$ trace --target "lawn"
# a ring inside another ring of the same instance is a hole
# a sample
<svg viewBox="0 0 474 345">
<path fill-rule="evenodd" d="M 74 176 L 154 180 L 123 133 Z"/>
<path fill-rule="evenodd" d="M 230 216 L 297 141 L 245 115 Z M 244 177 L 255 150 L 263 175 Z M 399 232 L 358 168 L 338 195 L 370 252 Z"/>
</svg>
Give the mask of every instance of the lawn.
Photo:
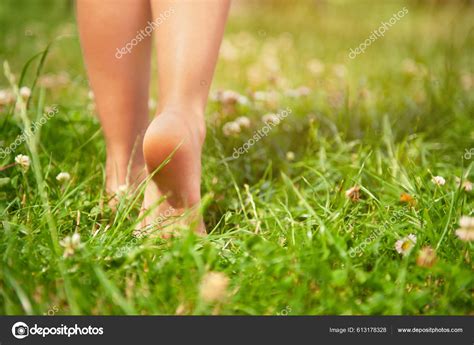
<svg viewBox="0 0 474 345">
<path fill-rule="evenodd" d="M 73 4 L 66 1 L 6 1 L 0 3 L 0 148 L 0 314 L 145 314 L 242 314 L 246 315 L 357 314 L 473 314 L 473 244 L 464 237 L 472 235 L 472 220 L 461 216 L 474 217 L 474 197 L 470 181 L 474 181 L 474 7 L 461 1 L 272 1 L 247 3 L 234 1 L 207 110 L 207 135 L 203 157 L 202 210 L 209 235 L 203 239 L 184 229 L 178 238 L 133 237 L 141 194 L 123 195 L 116 211 L 108 207 L 104 187 L 105 146 L 86 78 L 74 18 Z M 408 11 L 353 59 L 348 54 L 404 7 Z M 158 100 L 154 72 L 150 116 Z M 18 141 L 34 121 L 40 126 Z"/>
</svg>

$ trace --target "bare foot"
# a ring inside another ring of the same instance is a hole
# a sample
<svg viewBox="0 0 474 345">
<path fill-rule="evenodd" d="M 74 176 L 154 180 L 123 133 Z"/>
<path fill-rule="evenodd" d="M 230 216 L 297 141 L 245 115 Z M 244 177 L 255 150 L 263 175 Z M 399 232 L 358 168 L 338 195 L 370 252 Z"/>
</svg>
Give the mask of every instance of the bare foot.
<svg viewBox="0 0 474 345">
<path fill-rule="evenodd" d="M 206 229 L 197 209 L 201 199 L 200 187 L 201 179 L 201 153 L 205 135 L 205 126 L 203 114 L 187 111 L 174 109 L 164 111 L 155 118 L 148 127 L 144 139 L 143 151 L 148 173 L 153 174 L 165 161 L 169 160 L 153 177 L 146 189 L 142 210 L 151 210 L 142 223 L 141 227 L 153 232 L 163 230 L 163 236 L 166 236 L 180 226 L 192 226 L 197 233 L 204 234 Z"/>
</svg>

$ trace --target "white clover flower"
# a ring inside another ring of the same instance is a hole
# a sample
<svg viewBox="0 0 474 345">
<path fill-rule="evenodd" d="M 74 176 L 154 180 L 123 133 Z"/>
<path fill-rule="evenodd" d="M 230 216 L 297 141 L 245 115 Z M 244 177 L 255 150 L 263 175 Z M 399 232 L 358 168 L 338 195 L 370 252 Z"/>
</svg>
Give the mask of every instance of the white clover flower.
<svg viewBox="0 0 474 345">
<path fill-rule="evenodd" d="M 313 59 L 309 61 L 308 60 L 307 67 L 309 71 L 309 72 L 316 76 L 318 76 L 324 72 L 325 67 L 323 63 L 319 60 L 317 59 Z"/>
<path fill-rule="evenodd" d="M 474 217 L 464 216 L 463 215 L 460 219 L 459 224 L 461 227 L 462 228 L 466 228 L 474 230 Z"/>
<path fill-rule="evenodd" d="M 456 183 L 458 187 L 459 187 L 465 191 L 467 192 L 471 192 L 473 189 L 473 184 L 471 181 L 467 180 L 462 181 L 462 183 L 461 184 L 461 179 L 458 177 L 456 177 L 455 180 Z"/>
<path fill-rule="evenodd" d="M 241 127 L 245 128 L 249 128 L 251 124 L 251 122 L 249 118 L 245 116 L 241 116 L 241 117 L 236 118 L 234 122 L 235 122 Z"/>
<path fill-rule="evenodd" d="M 467 180 L 462 183 L 462 188 L 467 192 L 469 192 L 473 190 L 473 183 L 469 181 L 468 182 Z"/>
<path fill-rule="evenodd" d="M 346 197 L 353 201 L 359 201 L 361 196 L 360 189 L 360 187 L 356 185 L 347 190 L 346 191 L 345 193 Z"/>
<path fill-rule="evenodd" d="M 253 98 L 257 101 L 264 101 L 268 100 L 269 96 L 269 94 L 267 92 L 263 91 L 255 91 L 253 94 Z"/>
<path fill-rule="evenodd" d="M 309 87 L 305 86 L 301 86 L 295 89 L 289 89 L 285 91 L 285 95 L 289 97 L 296 98 L 307 96 L 311 93 L 311 89 Z"/>
<path fill-rule="evenodd" d="M 347 74 L 347 70 L 346 66 L 345 66 L 341 64 L 334 64 L 332 68 L 333 72 L 338 78 L 343 79 L 346 75 Z"/>
<path fill-rule="evenodd" d="M 225 136 L 230 136 L 235 135 L 240 133 L 241 131 L 240 125 L 236 122 L 228 122 L 223 126 L 222 130 Z"/>
<path fill-rule="evenodd" d="M 474 231 L 472 230 L 458 229 L 457 231 L 456 229 L 456 234 L 459 239 L 463 241 L 468 242 L 474 241 Z"/>
<path fill-rule="evenodd" d="M 66 71 L 62 71 L 58 74 L 45 74 L 41 76 L 38 80 L 38 85 L 39 85 L 44 88 L 49 88 L 60 87 L 65 85 L 69 83 L 70 79 L 69 75 Z"/>
<path fill-rule="evenodd" d="M 460 228 L 456 230 L 456 234 L 459 239 L 463 241 L 474 241 L 474 217 L 464 216 L 462 216 L 459 222 Z"/>
<path fill-rule="evenodd" d="M 408 236 L 396 241 L 395 246 L 396 251 L 404 256 L 408 254 L 412 249 L 415 246 L 417 239 L 416 235 L 412 234 L 409 234 Z"/>
<path fill-rule="evenodd" d="M 435 176 L 432 178 L 432 182 L 436 185 L 441 186 L 445 185 L 446 181 L 442 176 Z"/>
<path fill-rule="evenodd" d="M 60 182 L 64 182 L 69 181 L 71 177 L 69 173 L 67 172 L 61 172 L 56 176 L 56 180 Z"/>
<path fill-rule="evenodd" d="M 298 98 L 300 95 L 297 89 L 289 89 L 285 91 L 284 94 L 288 97 L 294 98 Z"/>
<path fill-rule="evenodd" d="M 16 156 L 15 159 L 16 164 L 20 165 L 21 168 L 25 171 L 27 171 L 29 168 L 31 161 L 30 163 L 30 158 L 26 155 L 20 154 Z"/>
<path fill-rule="evenodd" d="M 237 100 L 238 103 L 242 105 L 247 105 L 249 104 L 249 100 L 248 97 L 247 97 L 243 95 L 239 95 L 238 99 Z"/>
<path fill-rule="evenodd" d="M 116 193 L 119 197 L 123 197 L 127 195 L 129 188 L 130 187 L 126 184 L 121 184 L 123 185 L 119 185 L 117 189 L 117 193 Z"/>
<path fill-rule="evenodd" d="M 62 240 L 58 243 L 63 247 L 64 247 L 64 251 L 63 256 L 65 257 L 69 257 L 73 255 L 77 249 L 80 249 L 83 245 L 82 246 L 80 239 L 80 235 L 77 233 L 75 233 L 71 236 L 67 236 Z"/>
<path fill-rule="evenodd" d="M 226 91 L 222 91 L 219 97 L 220 102 L 225 105 L 234 104 L 238 102 L 238 101 L 241 96 L 240 94 L 232 90 L 224 90 Z"/>
<path fill-rule="evenodd" d="M 267 124 L 269 124 L 278 125 L 280 122 L 281 121 L 277 114 L 271 113 L 269 114 L 265 114 L 267 115 L 262 116 L 262 121 Z"/>
<path fill-rule="evenodd" d="M 301 87 L 297 88 L 297 93 L 298 91 L 299 96 L 307 96 L 311 93 L 311 89 L 309 87 L 305 86 L 299 86 Z"/>
<path fill-rule="evenodd" d="M 208 303 L 217 302 L 223 301 L 227 294 L 227 289 L 229 282 L 229 278 L 222 273 L 218 272 L 207 272 L 204 276 L 200 286 L 200 295 L 201 299 Z"/>
<path fill-rule="evenodd" d="M 25 86 L 24 86 L 19 89 L 20 96 L 25 100 L 27 100 L 31 95 L 31 89 Z"/>
<path fill-rule="evenodd" d="M 429 268 L 433 266 L 436 262 L 437 260 L 436 251 L 432 248 L 429 246 L 425 246 L 427 247 L 422 248 L 419 252 L 416 262 L 418 266 L 423 267 Z"/>
</svg>

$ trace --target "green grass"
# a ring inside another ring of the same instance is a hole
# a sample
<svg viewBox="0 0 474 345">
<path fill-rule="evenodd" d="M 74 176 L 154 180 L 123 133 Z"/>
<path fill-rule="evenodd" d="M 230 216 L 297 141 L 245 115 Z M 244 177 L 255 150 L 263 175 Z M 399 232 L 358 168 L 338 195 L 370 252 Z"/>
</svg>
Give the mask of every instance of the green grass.
<svg viewBox="0 0 474 345">
<path fill-rule="evenodd" d="M 474 180 L 474 158 L 463 159 L 464 152 L 474 147 L 474 85 L 462 85 L 461 79 L 474 81 L 473 7 L 459 2 L 436 6 L 429 2 L 328 1 L 248 7 L 236 4 L 229 21 L 223 51 L 212 89 L 233 89 L 250 98 L 250 103 L 229 111 L 213 100 L 208 105 L 208 134 L 204 151 L 202 189 L 207 201 L 202 208 L 210 235 L 202 239 L 188 232 L 173 240 L 135 239 L 131 234 L 138 215 L 139 199 L 124 200 L 115 213 L 103 205 L 105 148 L 98 121 L 93 115 L 73 15 L 66 2 L 42 7 L 23 1 L 7 1 L 0 4 L 0 61 L 7 61 L 18 82 L 28 60 L 52 43 L 40 74 L 67 72 L 70 81 L 53 89 L 37 86 L 27 108 L 4 107 L 0 114 L 0 146 L 9 146 L 31 120 L 39 119 L 46 105 L 58 104 L 59 112 L 29 140 L 0 162 L 1 167 L 12 163 L 17 154 L 27 154 L 33 161 L 25 174 L 17 165 L 0 171 L 0 314 L 271 314 L 471 314 L 474 310 L 472 290 L 474 286 L 472 243 L 460 241 L 455 235 L 460 215 L 473 215 L 474 195 L 457 187 L 455 177 Z M 263 126 L 262 115 L 288 107 L 292 113 L 237 160 L 224 160 Z M 207 271 L 223 272 L 229 279 L 226 300 L 210 304 L 200 297 L 200 284 Z M 354 60 L 348 58 L 349 49 L 358 46 L 375 29 L 405 5 L 410 12 Z M 235 136 L 224 136 L 222 126 L 239 116 L 248 116 L 252 125 Z M 437 263 L 429 269 L 416 265 L 417 252 L 426 245 L 437 249 Z M 395 241 L 413 232 L 418 241 L 409 255 L 403 257 L 395 251 Z M 60 240 L 79 232 L 82 244 L 72 256 L 64 257 Z M 41 60 L 38 56 L 25 71 L 24 85 L 32 86 Z M 277 91 L 273 102 L 254 102 L 250 96 L 256 90 Z M 285 95 L 285 90 L 303 85 L 312 89 L 307 97 L 292 98 Z M 319 76 L 310 73 L 306 64 L 316 57 L 326 68 Z M 361 186 L 361 200 L 354 202 L 345 197 L 345 191 L 355 185 Z M 400 193 L 408 193 L 417 201 L 414 207 L 399 202 Z M 54 179 L 61 170 L 71 173 L 71 180 L 63 185 Z M 417 63 L 417 72 L 409 74 L 402 67 L 407 58 Z M 438 174 L 446 178 L 445 186 L 435 186 L 430 179 Z M 368 244 L 358 256 L 349 254 L 364 241 Z M 12 89 L 6 77 L 0 77 L 0 87 Z M 338 65 L 345 66 L 346 76 L 337 76 Z M 21 19 L 10 14 L 14 11 L 24 13 Z M 294 160 L 287 159 L 288 151 L 294 152 Z"/>
</svg>

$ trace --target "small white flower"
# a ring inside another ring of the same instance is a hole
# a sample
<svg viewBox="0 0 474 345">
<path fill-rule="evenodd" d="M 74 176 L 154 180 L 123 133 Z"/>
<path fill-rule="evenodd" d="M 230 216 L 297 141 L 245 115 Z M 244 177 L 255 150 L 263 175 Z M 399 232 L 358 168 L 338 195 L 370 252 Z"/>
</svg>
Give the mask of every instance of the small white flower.
<svg viewBox="0 0 474 345">
<path fill-rule="evenodd" d="M 249 104 L 249 100 L 248 97 L 247 97 L 243 95 L 239 95 L 238 99 L 237 100 L 238 103 L 242 105 L 247 105 Z"/>
<path fill-rule="evenodd" d="M 25 100 L 27 100 L 31 95 L 31 91 L 29 87 L 24 86 L 19 89 L 20 96 Z"/>
<path fill-rule="evenodd" d="M 334 64 L 332 68 L 333 72 L 338 78 L 342 79 L 346 76 L 347 72 L 347 70 L 345 66 L 341 64 Z"/>
<path fill-rule="evenodd" d="M 409 234 L 408 236 L 396 241 L 395 246 L 396 251 L 401 254 L 405 256 L 406 255 L 410 252 L 415 245 L 417 241 L 417 237 L 413 234 Z"/>
<path fill-rule="evenodd" d="M 468 182 L 467 180 L 462 183 L 462 188 L 467 192 L 469 192 L 473 190 L 473 183 L 469 181 Z"/>
<path fill-rule="evenodd" d="M 23 170 L 26 171 L 29 169 L 30 163 L 30 159 L 28 156 L 21 154 L 20 154 L 15 157 L 15 162 L 19 165 L 20 165 Z"/>
<path fill-rule="evenodd" d="M 289 89 L 284 92 L 287 97 L 296 98 L 298 98 L 300 95 L 297 89 Z"/>
<path fill-rule="evenodd" d="M 289 97 L 296 98 L 307 96 L 311 93 L 311 89 L 309 87 L 303 86 L 301 86 L 295 89 L 289 89 L 285 91 L 285 95 Z"/>
<path fill-rule="evenodd" d="M 117 194 L 119 197 L 123 197 L 127 195 L 129 188 L 127 184 L 121 184 L 123 185 L 119 185 L 117 189 Z"/>
<path fill-rule="evenodd" d="M 56 176 L 56 180 L 60 182 L 64 182 L 69 181 L 71 177 L 69 173 L 67 172 L 61 172 Z"/>
<path fill-rule="evenodd" d="M 471 181 L 467 180 L 462 181 L 462 183 L 461 184 L 461 179 L 458 177 L 455 178 L 455 179 L 457 186 L 461 188 L 462 189 L 467 192 L 471 192 L 473 189 L 473 184 Z"/>
<path fill-rule="evenodd" d="M 236 122 L 229 122 L 225 124 L 224 125 L 222 129 L 225 136 L 230 136 L 235 135 L 240 133 L 241 131 L 240 125 Z"/>
<path fill-rule="evenodd" d="M 95 98 L 95 96 L 92 90 L 89 90 L 88 93 L 88 97 L 92 102 Z"/>
<path fill-rule="evenodd" d="M 288 151 L 286 154 L 286 159 L 289 161 L 293 161 L 295 159 L 295 155 L 292 151 Z"/>
<path fill-rule="evenodd" d="M 234 104 L 238 102 L 239 98 L 241 95 L 238 93 L 232 90 L 224 90 L 220 95 L 220 99 L 221 103 L 225 105 Z"/>
<path fill-rule="evenodd" d="M 474 241 L 474 217 L 462 216 L 459 222 L 460 228 L 456 230 L 456 234 L 459 239 L 463 241 Z"/>
<path fill-rule="evenodd" d="M 361 196 L 360 189 L 360 187 L 356 185 L 347 190 L 345 192 L 346 197 L 353 201 L 359 201 Z"/>
<path fill-rule="evenodd" d="M 236 122 L 240 127 L 249 128 L 251 124 L 250 120 L 249 118 L 245 116 L 241 116 L 241 117 L 236 118 L 234 122 Z"/>
<path fill-rule="evenodd" d="M 267 124 L 270 124 L 277 125 L 280 123 L 280 119 L 276 114 L 272 113 L 271 114 L 267 114 L 263 116 L 262 117 L 262 121 Z"/>
<path fill-rule="evenodd" d="M 307 67 L 310 73 L 317 76 L 324 72 L 325 67 L 323 63 L 317 59 L 313 59 L 309 61 L 308 60 Z"/>
<path fill-rule="evenodd" d="M 441 186 L 445 185 L 446 181 L 442 176 L 435 176 L 432 178 L 432 182 L 436 185 Z"/>
<path fill-rule="evenodd" d="M 460 219 L 459 224 L 461 227 L 462 228 L 464 228 L 474 230 L 474 217 L 464 216 L 463 215 Z"/>
<path fill-rule="evenodd" d="M 80 235 L 77 233 L 75 233 L 71 236 L 67 236 L 62 240 L 59 242 L 62 247 L 64 247 L 64 251 L 63 255 L 64 257 L 68 257 L 74 255 L 75 251 L 83 246 L 81 243 L 80 239 Z"/>
<path fill-rule="evenodd" d="M 311 93 L 311 89 L 309 87 L 305 86 L 300 86 L 297 90 L 299 96 L 307 96 Z"/>
<path fill-rule="evenodd" d="M 227 288 L 229 284 L 229 278 L 224 274 L 220 272 L 209 272 L 204 275 L 200 287 L 200 296 L 202 300 L 208 303 L 216 302 L 220 302 L 225 300 L 227 293 Z"/>
<path fill-rule="evenodd" d="M 264 91 L 257 91 L 253 93 L 253 98 L 257 101 L 266 101 L 269 97 L 268 93 Z"/>
</svg>

